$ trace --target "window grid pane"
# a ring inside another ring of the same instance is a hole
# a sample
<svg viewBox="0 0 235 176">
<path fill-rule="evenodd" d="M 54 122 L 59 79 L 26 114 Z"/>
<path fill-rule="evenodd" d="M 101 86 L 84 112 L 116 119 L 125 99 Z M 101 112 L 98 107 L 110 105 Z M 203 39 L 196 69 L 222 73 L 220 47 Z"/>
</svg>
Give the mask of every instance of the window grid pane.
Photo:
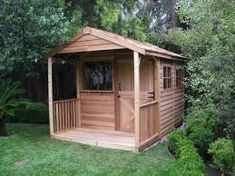
<svg viewBox="0 0 235 176">
<path fill-rule="evenodd" d="M 181 87 L 182 85 L 183 79 L 183 75 L 181 67 L 180 69 L 177 69 L 176 72 L 176 87 Z"/>
<path fill-rule="evenodd" d="M 172 87 L 172 81 L 171 74 L 172 76 L 171 71 L 171 67 L 164 66 L 163 69 L 163 87 L 164 89 L 168 89 Z"/>
<path fill-rule="evenodd" d="M 86 90 L 112 90 L 112 64 L 108 62 L 100 62 L 96 63 L 85 63 L 84 66 L 84 74 L 85 78 L 84 85 Z"/>
</svg>

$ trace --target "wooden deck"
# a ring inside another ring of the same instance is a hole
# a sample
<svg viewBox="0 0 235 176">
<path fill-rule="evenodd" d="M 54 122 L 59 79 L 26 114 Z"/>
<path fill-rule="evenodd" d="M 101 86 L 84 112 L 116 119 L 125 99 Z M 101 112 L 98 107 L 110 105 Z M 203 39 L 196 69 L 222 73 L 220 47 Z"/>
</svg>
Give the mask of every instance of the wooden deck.
<svg viewBox="0 0 235 176">
<path fill-rule="evenodd" d="M 63 140 L 81 143 L 82 144 L 87 144 L 99 147 L 109 148 L 116 149 L 132 151 L 136 150 L 135 149 L 135 142 L 134 133 L 129 133 L 118 131 L 110 131 L 93 129 L 81 128 L 75 128 L 77 129 L 66 130 L 68 131 L 59 132 L 54 134 L 54 138 L 58 139 Z"/>
</svg>

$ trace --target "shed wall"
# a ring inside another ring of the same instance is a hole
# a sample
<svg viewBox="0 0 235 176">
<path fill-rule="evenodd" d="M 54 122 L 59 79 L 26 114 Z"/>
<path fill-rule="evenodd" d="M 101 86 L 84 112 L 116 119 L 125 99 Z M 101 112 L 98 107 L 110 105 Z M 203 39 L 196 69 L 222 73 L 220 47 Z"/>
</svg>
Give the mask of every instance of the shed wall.
<svg viewBox="0 0 235 176">
<path fill-rule="evenodd" d="M 178 62 L 173 62 L 161 61 L 160 68 L 160 119 L 160 128 L 161 136 L 163 136 L 171 130 L 181 122 L 181 118 L 184 114 L 184 86 L 176 88 L 176 67 L 181 66 L 182 66 L 182 64 Z M 169 66 L 171 66 L 172 70 L 172 88 L 167 90 L 166 91 L 163 87 L 163 69 L 164 65 Z"/>
<path fill-rule="evenodd" d="M 99 92 L 82 92 L 80 93 L 81 103 L 81 123 L 82 127 L 93 128 L 97 128 L 110 130 L 114 130 L 114 93 L 110 92 L 111 93 Z"/>
</svg>

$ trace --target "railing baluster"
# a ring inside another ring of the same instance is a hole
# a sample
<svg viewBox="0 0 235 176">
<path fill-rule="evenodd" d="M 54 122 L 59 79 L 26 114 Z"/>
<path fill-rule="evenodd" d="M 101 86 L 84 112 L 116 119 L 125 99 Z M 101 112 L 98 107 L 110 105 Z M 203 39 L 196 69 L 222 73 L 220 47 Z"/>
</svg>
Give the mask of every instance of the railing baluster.
<svg viewBox="0 0 235 176">
<path fill-rule="evenodd" d="M 69 100 L 54 101 L 53 104 L 53 114 L 54 131 L 57 132 L 65 130 L 76 127 L 78 124 L 78 114 L 79 116 L 78 109 L 78 99 L 71 99 Z"/>
</svg>

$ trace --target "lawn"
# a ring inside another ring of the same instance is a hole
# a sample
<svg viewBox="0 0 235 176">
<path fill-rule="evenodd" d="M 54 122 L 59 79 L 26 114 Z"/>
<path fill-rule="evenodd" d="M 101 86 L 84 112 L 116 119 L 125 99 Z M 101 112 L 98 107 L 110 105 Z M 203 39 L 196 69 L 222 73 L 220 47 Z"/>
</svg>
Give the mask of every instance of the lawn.
<svg viewBox="0 0 235 176">
<path fill-rule="evenodd" d="M 45 176 L 56 175 L 77 175 L 81 176 L 98 175 L 102 176 L 109 175 L 107 176 L 119 175 L 123 176 L 130 175 L 156 175 L 161 176 L 168 175 L 168 171 L 176 166 L 176 162 L 168 152 L 164 144 L 159 144 L 146 151 L 140 153 L 136 153 L 117 150 L 105 149 L 74 143 L 61 141 L 52 139 L 48 136 L 49 132 L 47 125 L 23 124 L 8 124 L 8 131 L 12 134 L 8 137 L 0 137 L 0 175 L 9 176 L 18 175 L 16 176 L 41 175 Z"/>
</svg>

